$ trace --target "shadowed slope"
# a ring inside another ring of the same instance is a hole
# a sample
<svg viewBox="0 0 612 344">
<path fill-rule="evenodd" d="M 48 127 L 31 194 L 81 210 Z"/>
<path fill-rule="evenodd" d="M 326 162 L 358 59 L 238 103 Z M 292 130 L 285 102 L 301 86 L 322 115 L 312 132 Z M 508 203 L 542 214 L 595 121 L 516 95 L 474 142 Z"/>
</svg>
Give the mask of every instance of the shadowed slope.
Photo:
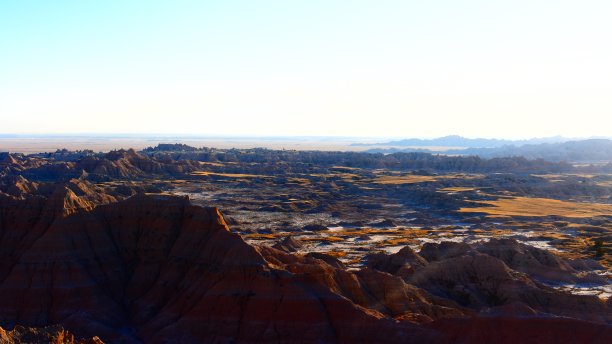
<svg viewBox="0 0 612 344">
<path fill-rule="evenodd" d="M 300 277 L 295 273 L 271 265 L 252 247 L 243 242 L 239 236 L 230 232 L 216 209 L 191 206 L 187 198 L 142 195 L 117 203 L 55 219 L 41 234 L 13 266 L 8 267 L 0 284 L 0 324 L 7 327 L 17 324 L 36 326 L 59 323 L 81 336 L 100 335 L 104 340 L 120 338 L 136 340 L 189 342 L 198 341 L 320 340 L 333 341 L 376 340 L 379 331 L 384 330 L 386 338 L 406 341 L 408 332 L 422 339 L 431 335 L 409 324 L 400 324 L 384 319 L 382 314 L 359 306 L 329 288 L 326 282 Z M 337 272 L 322 261 L 317 261 L 318 266 L 330 274 Z"/>
</svg>

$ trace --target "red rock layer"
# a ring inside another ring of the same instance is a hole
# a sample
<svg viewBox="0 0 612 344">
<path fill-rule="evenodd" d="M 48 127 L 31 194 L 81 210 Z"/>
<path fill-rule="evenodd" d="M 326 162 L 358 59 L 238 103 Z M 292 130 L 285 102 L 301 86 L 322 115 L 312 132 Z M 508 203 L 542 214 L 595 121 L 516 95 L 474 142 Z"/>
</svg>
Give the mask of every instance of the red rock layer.
<svg viewBox="0 0 612 344">
<path fill-rule="evenodd" d="M 99 207 L 89 212 L 81 211 L 71 215 L 57 218 L 25 247 L 14 264 L 5 267 L 0 287 L 0 324 L 10 327 L 16 324 L 39 326 L 59 323 L 81 336 L 100 335 L 104 340 L 139 339 L 146 342 L 250 341 L 303 340 L 308 341 L 378 341 L 382 332 L 386 339 L 406 341 L 412 338 L 433 338 L 436 334 L 406 323 L 399 324 L 377 312 L 356 304 L 328 286 L 327 275 L 342 274 L 320 260 L 302 268 L 322 271 L 294 273 L 268 263 L 257 250 L 243 242 L 239 236 L 229 232 L 218 210 L 191 206 L 186 198 L 160 196 L 136 196 L 124 202 Z M 10 229 L 26 234 L 32 230 L 23 223 L 19 230 L 9 224 L 3 228 L 3 235 Z M 14 221 L 35 217 L 26 215 L 15 217 Z M 344 273 L 344 278 L 355 278 L 353 274 Z M 9 246 L 2 240 L 2 250 Z"/>
<path fill-rule="evenodd" d="M 0 198 L 0 325 L 10 329 L 17 324 L 35 327 L 60 324 L 78 336 L 89 338 L 97 335 L 105 341 L 188 342 L 447 342 L 459 338 L 469 343 L 488 337 L 458 334 L 457 326 L 474 326 L 474 334 L 482 326 L 488 326 L 488 319 L 470 318 L 474 314 L 449 301 L 437 298 L 391 274 L 368 269 L 353 273 L 314 257 L 293 255 L 271 248 L 250 246 L 229 230 L 217 209 L 192 206 L 187 198 L 156 195 L 139 195 L 124 201 L 90 208 L 68 193 L 56 200 L 54 192 L 50 198 L 32 197 L 23 200 L 7 197 Z M 610 339 L 609 332 L 601 331 L 601 325 L 569 320 L 571 324 L 579 324 L 578 339 Z M 566 320 L 546 319 L 543 329 L 554 329 L 568 324 Z M 510 320 L 497 329 L 503 333 L 510 331 L 524 320 Z M 520 331 L 511 338 L 528 339 Z M 75 207 L 74 212 L 56 210 Z M 483 328 L 484 334 L 490 333 L 490 328 Z M 539 317 L 527 320 L 539 322 Z M 497 316 L 489 319 L 507 319 Z"/>
<path fill-rule="evenodd" d="M 76 167 L 84 170 L 89 173 L 116 178 L 132 178 L 140 176 L 144 174 L 155 174 L 168 173 L 173 174 L 190 172 L 198 169 L 198 164 L 190 161 L 184 161 L 176 162 L 169 158 L 165 159 L 155 159 L 138 153 L 132 149 L 127 150 L 122 150 L 112 151 L 106 154 L 103 158 L 95 157 L 86 157 L 79 161 Z"/>
</svg>

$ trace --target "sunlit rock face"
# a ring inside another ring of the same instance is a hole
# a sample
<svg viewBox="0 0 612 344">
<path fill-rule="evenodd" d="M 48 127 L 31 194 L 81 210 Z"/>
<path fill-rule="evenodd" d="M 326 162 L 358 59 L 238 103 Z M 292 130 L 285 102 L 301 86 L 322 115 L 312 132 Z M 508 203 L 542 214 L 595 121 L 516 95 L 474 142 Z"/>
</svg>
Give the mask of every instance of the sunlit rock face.
<svg viewBox="0 0 612 344">
<path fill-rule="evenodd" d="M 7 344 L 32 343 L 67 344 L 105 344 L 99 337 L 86 338 L 78 339 L 71 333 L 60 326 L 56 325 L 57 326 L 51 326 L 39 328 L 16 326 L 11 330 L 6 330 L 0 327 L 0 343 Z"/>
</svg>

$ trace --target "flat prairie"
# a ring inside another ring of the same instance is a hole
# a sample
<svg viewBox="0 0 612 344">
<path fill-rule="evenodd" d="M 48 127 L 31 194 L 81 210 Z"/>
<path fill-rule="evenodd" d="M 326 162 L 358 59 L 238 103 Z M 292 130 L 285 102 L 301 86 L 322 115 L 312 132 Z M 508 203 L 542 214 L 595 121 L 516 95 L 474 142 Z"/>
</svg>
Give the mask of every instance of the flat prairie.
<svg viewBox="0 0 612 344">
<path fill-rule="evenodd" d="M 519 197 L 512 197 L 510 198 L 500 198 L 496 200 L 488 201 L 474 201 L 474 203 L 485 205 L 480 207 L 463 207 L 458 211 L 463 212 L 487 213 L 490 216 L 498 217 L 519 216 L 525 216 L 529 217 L 534 216 L 549 216 L 553 215 L 574 218 L 587 218 L 597 216 L 610 216 L 612 213 L 612 204 L 574 202 L 543 198 Z"/>
<path fill-rule="evenodd" d="M 466 180 L 482 178 L 483 176 L 479 174 L 459 174 L 437 175 L 425 175 L 407 174 L 405 175 L 385 175 L 375 178 L 373 182 L 376 184 L 392 185 L 413 184 L 415 183 L 432 182 L 443 180 L 454 179 L 464 179 Z"/>
<path fill-rule="evenodd" d="M 192 173 L 192 175 L 201 176 L 215 176 L 231 178 L 271 178 L 271 176 L 263 175 L 248 174 L 240 173 L 217 173 L 205 171 L 197 171 Z"/>
</svg>

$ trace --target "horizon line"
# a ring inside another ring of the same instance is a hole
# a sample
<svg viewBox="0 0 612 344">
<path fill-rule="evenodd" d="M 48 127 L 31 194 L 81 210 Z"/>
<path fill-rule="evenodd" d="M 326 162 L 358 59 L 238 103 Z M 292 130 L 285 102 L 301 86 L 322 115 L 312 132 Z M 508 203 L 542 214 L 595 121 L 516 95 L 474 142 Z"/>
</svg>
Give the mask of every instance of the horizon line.
<svg viewBox="0 0 612 344">
<path fill-rule="evenodd" d="M 544 136 L 534 136 L 521 138 L 506 136 L 502 137 L 472 136 L 465 136 L 458 134 L 449 134 L 438 136 L 387 136 L 333 135 L 279 135 L 235 134 L 217 134 L 195 133 L 140 133 L 118 132 L 114 133 L 88 132 L 43 133 L 4 133 L 0 132 L 0 138 L 36 138 L 45 137 L 54 138 L 71 137 L 75 138 L 79 137 L 112 138 L 176 138 L 199 139 L 307 139 L 366 139 L 370 140 L 377 139 L 395 139 L 406 140 L 410 139 L 431 140 L 452 137 L 460 137 L 466 139 L 478 139 L 497 140 L 520 141 L 557 138 L 571 140 L 602 139 L 612 139 L 612 136 L 593 135 L 591 136 L 577 136 L 573 137 L 560 135 Z"/>
</svg>

